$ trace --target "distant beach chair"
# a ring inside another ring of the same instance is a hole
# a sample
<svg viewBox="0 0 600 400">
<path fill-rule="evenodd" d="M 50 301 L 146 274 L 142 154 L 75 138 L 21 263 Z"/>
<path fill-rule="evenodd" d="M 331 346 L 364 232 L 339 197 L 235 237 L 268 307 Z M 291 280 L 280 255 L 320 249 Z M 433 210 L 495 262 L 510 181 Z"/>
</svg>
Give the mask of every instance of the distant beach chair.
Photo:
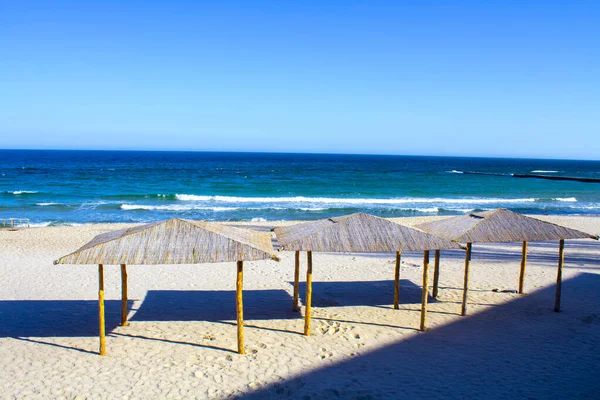
<svg viewBox="0 0 600 400">
<path fill-rule="evenodd" d="M 28 218 L 5 218 L 7 219 L 3 219 L 3 228 L 8 228 L 11 230 L 16 230 L 20 228 L 30 227 L 30 222 Z"/>
</svg>

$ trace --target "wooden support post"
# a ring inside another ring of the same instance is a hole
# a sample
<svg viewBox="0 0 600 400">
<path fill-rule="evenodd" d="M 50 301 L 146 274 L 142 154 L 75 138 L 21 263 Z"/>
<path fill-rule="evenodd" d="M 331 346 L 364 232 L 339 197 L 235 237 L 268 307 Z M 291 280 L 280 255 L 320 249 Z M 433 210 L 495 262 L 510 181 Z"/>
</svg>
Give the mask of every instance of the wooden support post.
<svg viewBox="0 0 600 400">
<path fill-rule="evenodd" d="M 300 263 L 300 251 L 295 251 L 295 268 L 294 281 L 293 304 L 293 311 L 299 311 L 299 285 Z"/>
<path fill-rule="evenodd" d="M 307 272 L 306 287 L 305 322 L 304 333 L 306 336 L 310 336 L 311 310 L 312 292 L 312 251 L 307 251 Z"/>
<path fill-rule="evenodd" d="M 427 309 L 428 295 L 428 280 L 429 258 L 429 251 L 425 249 L 424 253 L 423 266 L 423 278 L 422 297 L 421 316 L 420 331 L 427 331 L 426 324 Z"/>
<path fill-rule="evenodd" d="M 433 298 L 437 298 L 438 296 L 439 274 L 440 260 L 440 250 L 438 249 L 439 250 L 435 250 L 435 254 L 434 273 L 433 288 L 433 292 L 432 294 Z"/>
<path fill-rule="evenodd" d="M 400 280 L 400 276 L 401 256 L 401 252 L 397 250 L 396 255 L 395 273 L 394 290 L 394 309 L 399 309 L 399 302 Z"/>
<path fill-rule="evenodd" d="M 105 323 L 104 297 L 104 280 L 103 265 L 99 263 L 98 273 L 99 271 L 99 292 L 98 290 L 99 298 L 99 342 L 100 340 L 99 349 L 99 354 L 102 356 L 106 355 Z"/>
<path fill-rule="evenodd" d="M 559 255 L 558 264 L 557 281 L 556 290 L 555 305 L 554 312 L 560 312 L 561 298 L 562 277 L 562 273 L 564 261 L 564 239 L 561 239 L 559 243 Z"/>
<path fill-rule="evenodd" d="M 237 269 L 236 292 L 236 297 L 237 319 L 237 329 L 238 351 L 239 354 L 245 354 L 244 343 L 243 316 L 243 300 L 242 296 L 243 284 L 243 261 L 237 261 Z"/>
<path fill-rule="evenodd" d="M 528 246 L 528 242 L 524 240 L 522 247 L 522 256 L 520 273 L 519 280 L 518 294 L 523 294 L 524 286 L 525 273 L 526 269 L 527 258 Z"/>
<path fill-rule="evenodd" d="M 122 288 L 121 311 L 121 326 L 125 326 L 129 325 L 127 321 L 127 316 L 128 312 L 127 308 L 128 298 L 128 289 L 127 285 L 128 285 L 126 265 L 121 263 L 121 274 Z"/>
<path fill-rule="evenodd" d="M 467 311 L 468 292 L 469 278 L 469 270 L 471 258 L 472 247 L 472 243 L 467 243 L 467 248 L 465 258 L 464 286 L 463 291 L 463 298 L 462 305 L 461 316 L 465 316 Z"/>
</svg>

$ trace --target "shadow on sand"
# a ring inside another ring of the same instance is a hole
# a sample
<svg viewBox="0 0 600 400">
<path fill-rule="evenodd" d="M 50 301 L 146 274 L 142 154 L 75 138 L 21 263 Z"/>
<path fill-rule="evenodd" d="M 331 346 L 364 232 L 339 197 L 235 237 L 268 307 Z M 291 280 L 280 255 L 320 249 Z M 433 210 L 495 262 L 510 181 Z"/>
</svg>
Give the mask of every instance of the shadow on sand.
<svg viewBox="0 0 600 400">
<path fill-rule="evenodd" d="M 89 351 L 45 341 L 38 338 L 51 337 L 97 337 L 99 333 L 98 326 L 98 302 L 94 300 L 0 300 L 0 337 L 9 337 L 24 341 L 85 352 Z M 129 321 L 202 321 L 221 322 L 235 325 L 236 315 L 236 291 L 185 291 L 159 290 L 149 292 Z M 245 290 L 243 295 L 245 320 L 262 320 L 298 318 L 298 313 L 291 311 L 291 297 L 285 290 Z M 167 339 L 160 339 L 127 333 L 112 332 L 120 325 L 121 300 L 105 300 L 106 335 L 130 337 L 217 349 L 227 351 L 231 350 L 196 343 L 180 342 Z M 129 310 L 132 311 L 133 301 L 129 301 Z"/>
<path fill-rule="evenodd" d="M 393 280 L 386 280 L 382 281 L 355 281 L 341 282 L 321 281 L 312 283 L 312 306 L 317 307 L 358 306 L 380 306 L 393 304 L 394 286 Z M 401 304 L 412 304 L 421 302 L 421 287 L 408 280 L 400 279 L 400 295 L 399 300 Z M 299 282 L 299 291 L 300 297 L 303 303 L 305 302 L 306 286 L 306 282 Z M 428 301 L 435 301 L 431 296 Z M 293 281 L 289 283 L 293 286 Z"/>
<path fill-rule="evenodd" d="M 449 399 L 462 398 L 511 399 L 524 398 L 535 399 L 600 398 L 600 381 L 597 376 L 597 369 L 600 364 L 600 295 L 600 275 L 584 273 L 563 282 L 563 313 L 552 312 L 555 288 L 551 286 L 504 304 L 413 336 L 393 344 L 304 374 L 284 382 L 269 386 L 244 396 L 245 399 L 290 398 L 295 399 L 405 399 L 432 398 Z"/>
<path fill-rule="evenodd" d="M 133 322 L 138 321 L 211 321 L 236 320 L 236 291 L 208 291 L 150 290 L 134 315 L 129 320 Z M 292 299 L 287 291 L 279 289 L 271 290 L 243 290 L 244 319 L 251 320 L 284 319 L 297 318 L 297 313 L 291 311 Z"/>
<path fill-rule="evenodd" d="M 98 336 L 98 300 L 0 300 L 0 337 L 81 337 Z M 105 300 L 106 329 L 109 333 L 120 324 L 121 300 Z M 133 301 L 129 301 L 130 309 Z"/>
</svg>

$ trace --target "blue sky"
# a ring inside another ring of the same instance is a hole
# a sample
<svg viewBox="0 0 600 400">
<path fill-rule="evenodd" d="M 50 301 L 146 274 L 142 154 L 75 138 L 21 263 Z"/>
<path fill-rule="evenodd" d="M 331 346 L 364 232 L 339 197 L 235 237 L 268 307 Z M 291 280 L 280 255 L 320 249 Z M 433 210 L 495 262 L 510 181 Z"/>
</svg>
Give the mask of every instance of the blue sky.
<svg viewBox="0 0 600 400">
<path fill-rule="evenodd" d="M 306 1 L 290 2 L 272 1 L 126 1 L 0 1 L 0 148 L 212 150 L 503 156 L 600 159 L 600 1 Z"/>
</svg>

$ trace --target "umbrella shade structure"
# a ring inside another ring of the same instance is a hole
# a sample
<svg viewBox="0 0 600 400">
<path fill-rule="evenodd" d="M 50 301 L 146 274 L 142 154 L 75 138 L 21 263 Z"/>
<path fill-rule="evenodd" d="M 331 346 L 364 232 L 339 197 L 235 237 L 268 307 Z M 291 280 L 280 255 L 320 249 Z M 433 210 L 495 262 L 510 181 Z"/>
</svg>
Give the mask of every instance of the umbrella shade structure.
<svg viewBox="0 0 600 400">
<path fill-rule="evenodd" d="M 421 330 L 426 330 L 426 320 L 428 285 L 429 249 L 458 249 L 462 247 L 455 242 L 431 235 L 419 230 L 401 225 L 382 218 L 363 213 L 356 213 L 349 215 L 326 219 L 289 226 L 275 228 L 276 236 L 282 250 L 296 251 L 295 264 L 294 299 L 293 309 L 298 311 L 299 251 L 307 251 L 307 271 L 305 317 L 305 335 L 310 335 L 310 322 L 312 291 L 312 252 L 396 252 L 394 308 L 398 308 L 400 259 L 402 251 L 424 251 L 423 293 L 422 298 Z"/>
<path fill-rule="evenodd" d="M 244 354 L 243 335 L 243 306 L 242 297 L 243 275 L 243 261 L 266 260 L 279 260 L 273 248 L 270 235 L 266 233 L 237 228 L 221 224 L 172 218 L 168 220 L 110 232 L 97 236 L 79 249 L 58 259 L 54 264 L 99 264 L 99 309 L 100 331 L 100 354 L 104 356 L 106 352 L 104 324 L 104 265 L 111 264 L 121 265 L 122 291 L 122 303 L 121 326 L 127 325 L 127 276 L 126 265 L 191 264 L 227 262 L 237 262 L 236 294 L 237 298 L 238 348 L 240 354 Z"/>
<path fill-rule="evenodd" d="M 465 277 L 463 295 L 462 315 L 466 315 L 469 273 L 469 265 L 472 243 L 499 243 L 522 242 L 522 258 L 518 292 L 523 294 L 523 289 L 527 256 L 527 243 L 534 241 L 559 241 L 559 262 L 557 278 L 557 290 L 555 302 L 555 311 L 560 311 L 560 300 L 565 239 L 594 239 L 598 240 L 598 236 L 544 221 L 504 209 L 499 208 L 485 212 L 448 218 L 443 220 L 424 223 L 417 225 L 418 228 L 435 235 L 462 243 L 466 243 L 469 256 L 465 263 Z"/>
<path fill-rule="evenodd" d="M 419 251 L 437 249 L 461 248 L 460 245 L 449 240 L 426 233 L 421 230 L 409 227 L 378 217 L 364 213 L 353 214 L 294 225 L 276 228 L 275 231 L 278 242 L 283 250 L 296 250 L 322 252 L 361 252 L 365 253 L 374 252 Z"/>
</svg>

